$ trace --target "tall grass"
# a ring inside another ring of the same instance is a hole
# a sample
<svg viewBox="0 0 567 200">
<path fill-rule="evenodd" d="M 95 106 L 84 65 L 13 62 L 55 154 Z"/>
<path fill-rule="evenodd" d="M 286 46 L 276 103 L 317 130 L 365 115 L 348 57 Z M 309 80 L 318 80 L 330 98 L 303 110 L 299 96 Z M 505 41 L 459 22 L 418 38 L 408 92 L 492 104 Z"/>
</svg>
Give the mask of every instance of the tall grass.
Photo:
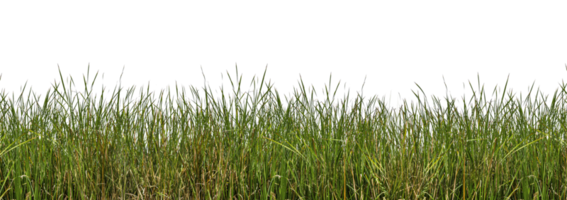
<svg viewBox="0 0 567 200">
<path fill-rule="evenodd" d="M 468 99 L 463 97 L 463 109 L 457 109 L 456 99 L 433 97 L 430 104 L 422 89 L 414 92 L 418 102 L 392 109 L 375 97 L 366 100 L 358 94 L 352 102 L 348 93 L 342 101 L 335 102 L 336 89 L 325 86 L 326 101 L 315 101 L 313 90 L 308 91 L 302 81 L 290 99 L 282 99 L 276 89 L 263 78 L 253 78 L 254 91 L 250 94 L 241 92 L 242 77 L 229 77 L 233 88 L 233 96 L 226 96 L 223 88 L 220 97 L 214 97 L 211 88 L 203 87 L 204 95 L 192 86 L 189 93 L 183 88 L 167 89 L 155 94 L 143 89 L 136 96 L 134 88 L 116 87 L 109 97 L 103 88 L 99 96 L 93 94 L 93 87 L 98 75 L 83 77 L 84 92 L 74 92 L 73 78 L 65 83 L 62 75 L 44 97 L 23 90 L 17 98 L 2 92 L 0 96 L 0 149 L 16 143 L 28 142 L 2 155 L 0 162 L 0 180 L 7 180 L 1 189 L 5 199 L 288 199 L 567 199 L 566 92 L 563 83 L 550 100 L 538 91 L 532 94 L 533 84 L 525 99 L 505 90 L 500 93 L 494 88 L 493 99 L 487 99 L 484 87 L 475 88 L 469 83 L 474 95 Z"/>
</svg>

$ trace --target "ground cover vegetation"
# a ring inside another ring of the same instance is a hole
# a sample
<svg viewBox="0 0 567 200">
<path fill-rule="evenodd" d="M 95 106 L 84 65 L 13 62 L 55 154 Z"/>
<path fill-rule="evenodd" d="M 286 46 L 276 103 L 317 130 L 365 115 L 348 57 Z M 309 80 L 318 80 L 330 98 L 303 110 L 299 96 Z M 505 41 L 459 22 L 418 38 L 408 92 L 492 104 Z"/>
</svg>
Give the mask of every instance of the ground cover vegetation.
<svg viewBox="0 0 567 200">
<path fill-rule="evenodd" d="M 156 94 L 142 88 L 137 96 L 135 87 L 114 89 L 111 95 L 105 95 L 105 89 L 95 96 L 92 89 L 99 74 L 83 77 L 84 92 L 75 92 L 72 76 L 65 82 L 63 75 L 43 97 L 23 88 L 19 95 L 0 93 L 0 195 L 5 199 L 306 199 L 567 199 L 567 148 L 565 137 L 567 131 L 566 84 L 561 84 L 552 97 L 545 96 L 538 90 L 533 94 L 533 85 L 524 98 L 506 90 L 507 80 L 503 90 L 494 89 L 492 99 L 487 99 L 484 86 L 468 84 L 473 92 L 472 98 L 463 97 L 462 109 L 457 109 L 456 99 L 432 97 L 430 102 L 421 87 L 414 92 L 417 101 L 392 109 L 376 96 L 368 100 L 357 94 L 351 102 L 349 92 L 342 101 L 334 101 L 338 87 L 324 86 L 325 101 L 315 101 L 316 91 L 305 87 L 302 80 L 292 96 L 283 100 L 273 85 L 265 82 L 266 73 L 250 82 L 254 89 L 251 93 L 241 92 L 242 77 L 227 74 L 232 85 L 232 96 L 225 96 L 224 88 L 216 98 L 210 88 L 203 87 L 201 95 L 195 87 L 190 87 L 190 94 L 183 88 L 168 89 Z"/>
</svg>

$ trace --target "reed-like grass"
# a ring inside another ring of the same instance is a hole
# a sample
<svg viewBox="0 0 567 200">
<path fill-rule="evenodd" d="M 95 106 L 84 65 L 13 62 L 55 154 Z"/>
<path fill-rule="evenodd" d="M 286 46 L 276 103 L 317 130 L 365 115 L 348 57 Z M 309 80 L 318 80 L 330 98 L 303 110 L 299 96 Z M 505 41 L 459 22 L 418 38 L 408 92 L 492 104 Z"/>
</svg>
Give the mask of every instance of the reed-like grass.
<svg viewBox="0 0 567 200">
<path fill-rule="evenodd" d="M 229 77 L 233 87 L 232 96 L 226 96 L 222 88 L 220 97 L 215 97 L 210 88 L 204 87 L 201 94 L 192 86 L 189 93 L 183 88 L 163 90 L 157 95 L 143 89 L 136 96 L 134 87 L 126 89 L 117 86 L 109 97 L 103 89 L 97 97 L 92 90 L 96 78 L 83 77 L 84 92 L 74 92 L 74 80 L 56 82 L 43 98 L 23 89 L 20 95 L 10 97 L 4 91 L 0 95 L 0 149 L 22 145 L 0 155 L 0 181 L 6 180 L 0 191 L 3 199 L 303 199 L 552 199 L 567 199 L 567 148 L 565 137 L 567 130 L 566 85 L 562 84 L 550 99 L 532 88 L 525 98 L 509 92 L 494 90 L 492 99 L 487 99 L 484 87 L 475 88 L 469 83 L 474 94 L 469 98 L 463 97 L 463 109 L 457 109 L 455 99 L 433 97 L 430 104 L 421 88 L 414 93 L 418 102 L 392 109 L 375 97 L 365 100 L 361 95 L 349 102 L 349 94 L 341 101 L 335 102 L 336 88 L 325 87 L 326 101 L 315 101 L 314 91 L 307 91 L 302 80 L 290 99 L 283 100 L 271 84 L 265 82 L 265 72 L 261 79 L 253 79 L 254 92 L 246 94 L 240 91 L 242 80 L 237 77 Z"/>
</svg>

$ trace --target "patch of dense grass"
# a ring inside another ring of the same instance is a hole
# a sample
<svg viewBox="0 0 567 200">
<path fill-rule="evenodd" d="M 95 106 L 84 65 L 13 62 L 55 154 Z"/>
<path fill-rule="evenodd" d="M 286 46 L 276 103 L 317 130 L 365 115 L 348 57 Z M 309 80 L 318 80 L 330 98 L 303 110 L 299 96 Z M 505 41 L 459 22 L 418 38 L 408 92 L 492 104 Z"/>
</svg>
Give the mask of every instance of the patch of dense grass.
<svg viewBox="0 0 567 200">
<path fill-rule="evenodd" d="M 285 108 L 279 94 L 271 85 L 264 82 L 265 72 L 262 79 L 253 79 L 254 93 L 245 95 L 240 91 L 241 79 L 229 77 L 233 87 L 233 96 L 227 97 L 221 89 L 221 96 L 215 98 L 210 89 L 203 88 L 204 96 L 192 87 L 189 95 L 184 89 L 164 90 L 157 95 L 143 90 L 136 96 L 134 87 L 128 89 L 116 88 L 110 96 L 92 96 L 92 88 L 96 79 L 83 78 L 84 92 L 76 94 L 73 81 L 56 83 L 43 99 L 30 92 L 25 96 L 25 90 L 17 97 L 0 94 L 0 149 L 22 145 L 0 156 L 0 181 L 6 180 L 0 189 L 4 199 L 283 199 L 536 199 L 567 199 L 567 149 L 565 137 L 567 131 L 566 86 L 562 84 L 551 98 L 551 103 L 538 91 L 532 94 L 533 85 L 525 99 L 509 93 L 494 91 L 492 100 L 487 99 L 483 86 L 469 99 L 463 98 L 463 109 L 457 109 L 455 99 L 433 97 L 433 103 L 428 103 L 423 92 L 414 92 L 418 103 L 390 109 L 376 97 L 366 100 L 360 95 L 351 103 L 348 96 L 336 104 L 334 100 L 336 92 L 326 87 L 326 101 L 314 101 L 314 91 L 308 92 L 302 82 Z"/>
</svg>

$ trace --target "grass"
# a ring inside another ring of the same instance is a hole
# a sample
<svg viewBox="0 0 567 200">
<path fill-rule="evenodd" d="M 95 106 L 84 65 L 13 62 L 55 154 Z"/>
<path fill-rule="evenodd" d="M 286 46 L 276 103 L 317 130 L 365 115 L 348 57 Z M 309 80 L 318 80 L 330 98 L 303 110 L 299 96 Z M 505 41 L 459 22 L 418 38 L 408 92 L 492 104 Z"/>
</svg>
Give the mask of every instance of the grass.
<svg viewBox="0 0 567 200">
<path fill-rule="evenodd" d="M 539 90 L 532 94 L 533 85 L 525 99 L 505 90 L 500 93 L 494 88 L 493 99 L 487 99 L 484 87 L 473 88 L 473 97 L 463 99 L 463 109 L 457 109 L 455 99 L 433 97 L 430 104 L 422 90 L 414 92 L 418 102 L 392 109 L 375 97 L 368 99 L 358 95 L 351 102 L 348 93 L 342 101 L 335 102 L 336 89 L 325 86 L 326 101 L 314 101 L 314 91 L 307 91 L 302 80 L 291 98 L 283 100 L 271 84 L 264 82 L 266 71 L 261 79 L 253 78 L 254 91 L 250 94 L 241 92 L 242 77 L 229 77 L 233 87 L 232 96 L 226 96 L 222 88 L 220 97 L 214 97 L 211 88 L 203 87 L 204 95 L 192 86 L 189 93 L 183 88 L 163 90 L 157 95 L 142 88 L 137 96 L 134 87 L 126 89 L 117 86 L 109 97 L 103 88 L 99 96 L 93 95 L 92 91 L 98 72 L 91 81 L 89 73 L 83 78 L 84 92 L 75 92 L 72 77 L 66 84 L 60 71 L 61 82 L 56 82 L 43 98 L 29 91 L 26 96 L 25 87 L 17 98 L 2 92 L 0 98 L 0 149 L 11 149 L 0 154 L 0 180 L 6 180 L 0 189 L 4 199 L 304 199 L 565 199 L 567 195 L 566 86 L 561 84 L 549 101 Z"/>
</svg>

